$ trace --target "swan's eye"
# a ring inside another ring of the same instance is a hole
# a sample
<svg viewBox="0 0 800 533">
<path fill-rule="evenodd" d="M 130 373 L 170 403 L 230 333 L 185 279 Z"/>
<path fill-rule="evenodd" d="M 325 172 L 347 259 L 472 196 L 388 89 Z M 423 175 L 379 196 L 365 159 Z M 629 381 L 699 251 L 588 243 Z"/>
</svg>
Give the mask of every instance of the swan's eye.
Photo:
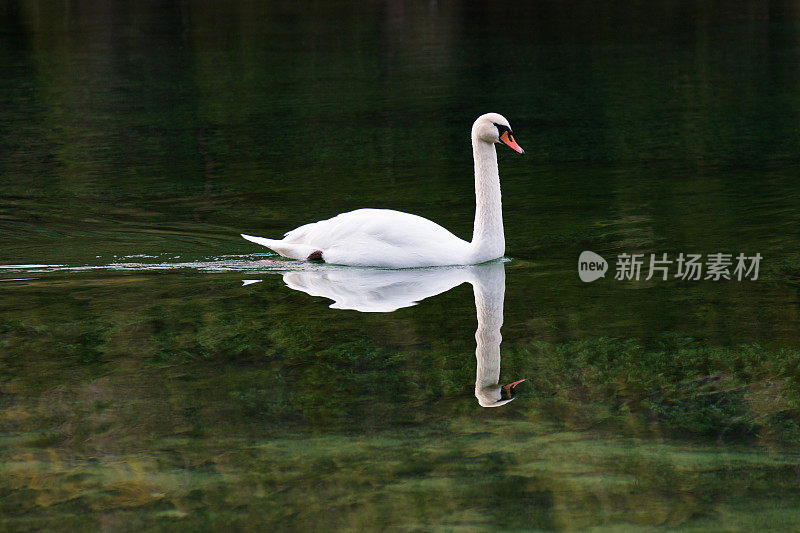
<svg viewBox="0 0 800 533">
<path fill-rule="evenodd" d="M 508 132 L 510 136 L 512 133 L 511 129 L 507 126 L 501 124 L 493 123 L 498 130 L 498 135 L 501 136 L 504 132 Z"/>
</svg>

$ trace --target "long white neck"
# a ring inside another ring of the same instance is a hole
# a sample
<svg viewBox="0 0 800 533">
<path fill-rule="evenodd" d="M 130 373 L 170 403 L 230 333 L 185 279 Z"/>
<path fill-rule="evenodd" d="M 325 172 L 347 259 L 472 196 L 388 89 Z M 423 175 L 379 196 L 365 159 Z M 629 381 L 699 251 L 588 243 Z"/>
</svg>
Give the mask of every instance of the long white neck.
<svg viewBox="0 0 800 533">
<path fill-rule="evenodd" d="M 500 358 L 501 328 L 503 321 L 503 312 L 505 285 L 504 265 L 500 262 L 477 267 L 482 269 L 479 276 L 473 284 L 475 302 L 478 326 L 475 334 L 477 367 L 475 387 L 475 394 L 481 404 L 485 407 L 492 407 L 500 398 L 500 389 L 499 385 L 501 357 Z"/>
<path fill-rule="evenodd" d="M 473 237 L 471 245 L 474 263 L 481 262 L 502 257 L 505 251 L 501 196 L 496 150 L 494 145 L 480 140 L 473 134 L 472 140 L 475 174 L 476 208 Z"/>
</svg>

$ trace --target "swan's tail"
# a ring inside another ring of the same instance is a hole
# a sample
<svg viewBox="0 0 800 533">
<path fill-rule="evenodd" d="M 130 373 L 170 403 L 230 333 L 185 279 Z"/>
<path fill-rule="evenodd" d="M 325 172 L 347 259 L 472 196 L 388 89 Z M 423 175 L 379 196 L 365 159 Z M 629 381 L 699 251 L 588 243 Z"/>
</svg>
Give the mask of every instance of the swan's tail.
<svg viewBox="0 0 800 533">
<path fill-rule="evenodd" d="M 307 260 L 312 253 L 320 251 L 318 249 L 308 245 L 295 243 L 288 243 L 281 240 L 277 240 L 243 234 L 240 234 L 244 239 L 269 248 L 281 255 L 288 258 L 303 260 Z"/>
</svg>

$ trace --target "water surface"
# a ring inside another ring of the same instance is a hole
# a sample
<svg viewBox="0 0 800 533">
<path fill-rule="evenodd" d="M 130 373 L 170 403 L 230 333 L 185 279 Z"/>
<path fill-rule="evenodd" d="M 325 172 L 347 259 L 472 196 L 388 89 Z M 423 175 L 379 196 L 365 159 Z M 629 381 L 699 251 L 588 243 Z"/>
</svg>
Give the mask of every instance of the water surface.
<svg viewBox="0 0 800 533">
<path fill-rule="evenodd" d="M 569 530 L 668 527 L 702 530 L 796 529 L 800 523 L 797 440 L 800 436 L 800 306 L 798 300 L 800 12 L 791 2 L 544 3 L 514 6 L 492 3 L 209 3 L 0 2 L 0 524 L 0 530 L 63 529 L 151 530 L 340 528 Z M 290 263 L 238 237 L 239 232 L 274 237 L 300 224 L 360 207 L 383 207 L 418 213 L 469 239 L 475 207 L 469 129 L 474 118 L 490 110 L 506 115 L 526 155 L 499 150 L 508 260 L 490 265 L 504 276 L 500 313 L 482 315 L 502 323 L 502 344 L 481 344 L 480 275 L 456 270 L 403 273 Z M 761 253 L 763 269 L 757 281 L 616 281 L 612 263 L 619 253 Z M 481 348 L 500 351 L 498 386 L 527 377 L 511 403 L 487 410 L 479 398 Z M 577 257 L 590 249 L 612 262 L 607 278 L 585 285 L 577 276 Z"/>
</svg>

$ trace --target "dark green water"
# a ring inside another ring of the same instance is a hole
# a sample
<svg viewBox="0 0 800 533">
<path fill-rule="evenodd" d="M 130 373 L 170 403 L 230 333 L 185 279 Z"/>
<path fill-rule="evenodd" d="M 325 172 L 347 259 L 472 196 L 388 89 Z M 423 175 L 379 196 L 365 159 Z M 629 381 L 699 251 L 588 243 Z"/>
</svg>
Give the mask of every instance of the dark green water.
<svg viewBox="0 0 800 533">
<path fill-rule="evenodd" d="M 137 2 L 8 2 L 0 4 L 0 529 L 5 530 L 391 529 L 396 530 L 622 530 L 661 527 L 695 530 L 795 530 L 800 528 L 800 208 L 800 10 L 790 2 L 285 3 Z M 471 235 L 474 200 L 469 128 L 477 116 L 490 110 L 506 115 L 526 155 L 499 149 L 508 258 L 481 271 L 419 272 L 414 283 L 375 271 L 297 266 L 239 238 L 239 232 L 275 237 L 298 225 L 360 207 L 385 207 L 426 215 L 465 239 Z M 614 280 L 617 254 L 762 254 L 758 281 Z M 503 320 L 500 385 L 525 377 L 512 404 L 485 410 L 476 400 L 476 318 Z M 330 309 L 331 300 L 286 287 L 283 274 L 316 286 L 316 295 L 349 290 L 352 302 L 392 308 L 388 300 L 427 291 L 431 297 L 388 313 Z M 599 253 L 612 263 L 606 278 L 587 284 L 577 278 L 577 257 L 584 249 Z M 487 287 L 504 312 L 477 316 L 472 288 Z M 472 280 L 435 296 L 437 275 L 454 286 L 465 275 Z"/>
</svg>

